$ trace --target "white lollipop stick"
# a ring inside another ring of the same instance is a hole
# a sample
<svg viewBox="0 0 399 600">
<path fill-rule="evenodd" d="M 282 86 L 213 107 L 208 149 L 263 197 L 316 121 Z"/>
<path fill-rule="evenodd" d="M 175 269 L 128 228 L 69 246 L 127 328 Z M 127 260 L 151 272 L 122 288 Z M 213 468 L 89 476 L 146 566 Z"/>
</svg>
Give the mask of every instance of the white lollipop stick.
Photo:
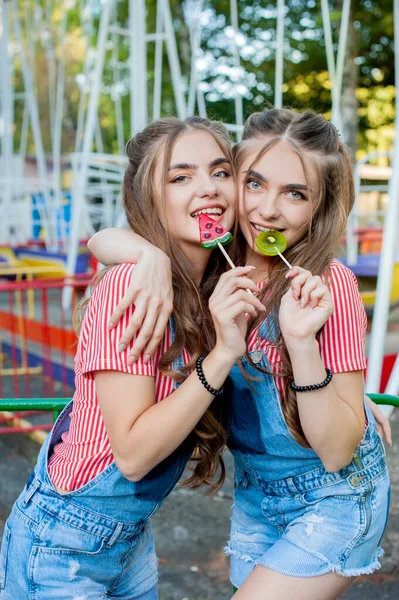
<svg viewBox="0 0 399 600">
<path fill-rule="evenodd" d="M 217 242 L 217 244 L 219 248 L 223 254 L 231 268 L 235 269 L 235 266 L 233 262 L 225 250 L 223 246 L 220 242 Z"/>
<path fill-rule="evenodd" d="M 231 268 L 235 269 L 235 266 L 233 262 L 225 250 L 223 246 L 220 242 L 217 242 L 219 248 L 223 254 Z M 251 295 L 253 295 L 252 291 L 247 288 L 246 291 Z"/>
<path fill-rule="evenodd" d="M 276 251 L 279 256 L 287 266 L 291 269 L 293 268 L 292 266 L 282 254 L 278 251 L 277 252 L 277 248 L 275 248 Z"/>
</svg>

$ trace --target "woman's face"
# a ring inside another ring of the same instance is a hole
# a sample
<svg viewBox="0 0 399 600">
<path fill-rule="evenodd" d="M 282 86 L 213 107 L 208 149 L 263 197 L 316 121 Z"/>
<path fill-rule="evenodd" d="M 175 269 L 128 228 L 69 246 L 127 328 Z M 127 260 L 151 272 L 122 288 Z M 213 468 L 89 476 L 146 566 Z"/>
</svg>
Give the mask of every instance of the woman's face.
<svg viewBox="0 0 399 600">
<path fill-rule="evenodd" d="M 251 264 L 266 265 L 270 258 L 260 253 L 255 246 L 255 238 L 261 231 L 270 230 L 278 230 L 286 236 L 288 248 L 292 246 L 301 239 L 307 230 L 312 211 L 309 195 L 314 193 L 318 186 L 318 179 L 317 172 L 312 162 L 301 155 L 306 165 L 308 180 L 307 182 L 300 158 L 290 144 L 284 141 L 278 142 L 267 150 L 248 173 L 248 169 L 255 159 L 258 153 L 268 140 L 267 138 L 253 141 L 239 169 L 239 221 L 241 230 L 249 246 L 254 252 L 251 257 Z M 244 184 L 246 176 L 248 179 L 244 190 Z"/>
<path fill-rule="evenodd" d="M 236 188 L 232 174 L 230 161 L 212 135 L 205 131 L 193 130 L 183 134 L 176 142 L 173 149 L 166 184 L 166 195 L 165 202 L 160 202 L 162 220 L 166 223 L 171 236 L 180 242 L 182 248 L 189 257 L 194 248 L 200 248 L 199 228 L 197 218 L 200 213 L 206 213 L 229 230 L 232 228 L 235 214 Z M 161 189 L 163 155 L 162 154 L 156 168 L 156 181 L 159 182 L 158 189 Z"/>
</svg>

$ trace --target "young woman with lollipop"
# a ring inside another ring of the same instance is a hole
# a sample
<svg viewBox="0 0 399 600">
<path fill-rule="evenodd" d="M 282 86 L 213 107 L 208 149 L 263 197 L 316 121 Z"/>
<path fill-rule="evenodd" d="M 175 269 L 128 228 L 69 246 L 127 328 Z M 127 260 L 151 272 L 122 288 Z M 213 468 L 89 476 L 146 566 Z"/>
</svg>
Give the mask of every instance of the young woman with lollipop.
<svg viewBox="0 0 399 600">
<path fill-rule="evenodd" d="M 212 208 L 216 220 L 230 228 L 234 217 L 235 191 L 228 134 L 222 125 L 198 118 L 182 121 L 167 118 L 154 123 L 127 143 L 128 165 L 123 182 L 123 202 L 129 224 L 170 257 L 175 294 L 174 310 L 158 352 L 147 362 L 141 355 L 132 365 L 127 350 L 117 351 L 118 340 L 134 310 L 133 306 L 116 327 L 109 330 L 109 319 L 135 276 L 134 264 L 118 265 L 104 273 L 88 303 L 81 328 L 75 363 L 75 393 L 72 401 L 60 416 L 42 448 L 35 468 L 5 525 L 0 561 L 0 596 L 2 600 L 29 598 L 61 600 L 80 597 L 152 600 L 157 598 L 157 564 L 149 518 L 157 510 L 180 477 L 193 450 L 197 445 L 196 468 L 189 481 L 193 486 L 205 481 L 217 487 L 223 479 L 213 480 L 226 439 L 224 432 L 210 407 L 235 361 L 245 350 L 245 312 L 254 315 L 264 306 L 244 288 L 256 289 L 256 285 L 245 276 L 251 269 L 247 266 L 226 275 L 229 293 L 223 298 L 214 293 L 215 303 L 210 315 L 207 304 L 215 274 L 225 267 L 218 266 L 221 255 L 203 252 L 197 242 L 197 223 L 192 214 Z M 213 317 L 216 335 L 205 325 Z M 191 179 L 185 178 L 188 163 L 191 169 Z M 235 318 L 241 321 L 241 329 L 237 330 Z"/>
<path fill-rule="evenodd" d="M 235 149 L 240 199 L 239 212 L 240 229 L 230 253 L 234 264 L 252 263 L 257 267 L 249 275 L 257 284 L 267 312 L 249 321 L 248 352 L 230 373 L 233 386 L 228 445 L 235 458 L 236 489 L 230 542 L 227 551 L 231 558 L 231 581 L 239 589 L 236 597 L 254 600 L 285 598 L 293 592 L 299 600 L 328 600 L 338 597 L 357 575 L 370 573 L 379 566 L 380 542 L 386 523 L 389 505 L 389 482 L 382 443 L 370 410 L 364 407 L 363 377 L 366 318 L 353 274 L 334 260 L 354 198 L 352 168 L 349 154 L 332 125 L 314 113 L 297 114 L 288 110 L 267 110 L 249 117 L 244 130 L 243 140 Z M 287 240 L 286 261 L 297 266 L 289 270 L 278 256 L 266 256 L 256 247 L 256 238 L 262 231 L 273 245 L 281 234 Z M 225 273 L 216 288 L 227 293 Z"/>
</svg>

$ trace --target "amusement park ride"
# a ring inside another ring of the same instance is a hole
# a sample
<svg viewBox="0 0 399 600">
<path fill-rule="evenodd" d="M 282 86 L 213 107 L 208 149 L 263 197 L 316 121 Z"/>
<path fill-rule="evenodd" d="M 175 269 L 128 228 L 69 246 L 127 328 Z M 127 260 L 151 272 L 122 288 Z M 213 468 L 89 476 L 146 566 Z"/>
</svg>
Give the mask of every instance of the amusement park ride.
<svg viewBox="0 0 399 600">
<path fill-rule="evenodd" d="M 155 31 L 146 30 L 146 0 L 127 0 L 129 11 L 127 22 L 122 25 L 117 19 L 119 0 L 63 0 L 61 20 L 56 31 L 49 27 L 54 0 L 33 0 L 24 4 L 23 12 L 17 0 L 4 0 L 1 6 L 0 35 L 0 140 L 0 277 L 4 275 L 4 268 L 25 268 L 42 276 L 48 267 L 48 276 L 71 275 L 88 270 L 88 256 L 83 241 L 101 227 L 124 225 L 124 218 L 118 201 L 125 162 L 124 151 L 125 135 L 118 65 L 121 46 L 129 48 L 130 136 L 140 130 L 150 121 L 160 117 L 163 97 L 163 61 L 167 57 L 174 98 L 174 112 L 181 118 L 196 113 L 206 117 L 207 103 L 198 62 L 202 55 L 201 47 L 203 0 L 185 0 L 185 17 L 189 35 L 191 68 L 189 81 L 184 81 L 180 62 L 181 50 L 174 29 L 173 17 L 168 0 L 156 0 Z M 346 262 L 357 275 L 378 282 L 373 293 L 363 291 L 366 307 L 373 311 L 366 389 L 374 392 L 380 388 L 385 338 L 391 304 L 399 303 L 399 256 L 397 252 L 397 225 L 399 221 L 399 136 L 395 135 L 396 145 L 391 155 L 391 174 L 386 190 L 389 199 L 380 231 L 363 230 L 359 198 L 367 189 L 361 186 L 362 168 L 376 156 L 366 156 L 355 166 L 356 204 L 348 224 L 346 240 Z M 79 76 L 80 92 L 74 152 L 66 158 L 61 152 L 65 111 L 66 66 L 62 49 L 68 34 L 68 13 L 77 3 L 80 8 L 79 13 L 85 40 L 85 58 L 82 72 Z M 343 0 L 338 50 L 334 52 L 328 0 L 321 0 L 327 66 L 331 83 L 333 123 L 342 131 L 340 109 L 351 0 Z M 104 154 L 98 114 L 99 103 L 105 92 L 102 86 L 104 67 L 111 60 L 114 76 L 112 99 L 115 115 L 118 155 Z M 243 124 L 243 97 L 240 93 L 240 79 L 243 75 L 237 43 L 239 28 L 237 0 L 230 0 L 230 53 L 235 67 L 237 92 L 234 99 L 235 122 L 226 125 L 238 140 Z M 277 108 L 283 106 L 285 0 L 275 0 L 276 25 L 274 103 Z M 47 62 L 51 136 L 51 148 L 44 147 L 37 90 L 38 70 L 44 67 L 36 62 L 38 44 L 44 48 Z M 395 71 L 397 86 L 399 73 L 399 2 L 393 1 L 395 32 Z M 26 158 L 29 127 L 34 141 L 36 172 L 30 174 Z M 399 360 L 396 360 L 386 388 L 387 393 L 399 393 Z M 16 102 L 23 105 L 21 134 L 17 144 L 14 134 L 14 117 Z M 154 44 L 154 81 L 147 81 L 147 49 Z M 62 189 L 62 171 L 66 161 L 72 171 L 72 183 L 69 189 Z M 18 62 L 22 75 L 24 92 L 14 91 L 14 70 Z M 71 304 L 71 287 L 66 285 L 63 295 L 63 309 Z M 396 95 L 396 132 L 399 132 L 399 99 Z"/>
</svg>

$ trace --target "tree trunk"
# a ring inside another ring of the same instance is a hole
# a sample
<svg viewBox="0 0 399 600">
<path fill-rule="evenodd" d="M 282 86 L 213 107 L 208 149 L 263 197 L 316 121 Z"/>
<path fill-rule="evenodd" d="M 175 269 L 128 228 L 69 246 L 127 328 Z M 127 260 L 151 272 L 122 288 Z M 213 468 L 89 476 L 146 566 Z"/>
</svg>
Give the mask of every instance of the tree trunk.
<svg viewBox="0 0 399 600">
<path fill-rule="evenodd" d="M 343 132 L 342 132 L 345 142 L 350 148 L 355 158 L 357 147 L 357 140 L 359 127 L 358 116 L 358 102 L 356 96 L 356 91 L 358 86 L 359 74 L 359 66 L 355 64 L 355 59 L 358 55 L 358 33 L 353 24 L 355 17 L 357 0 L 352 0 L 348 33 L 347 48 L 343 77 L 343 82 L 341 102 L 341 111 Z"/>
</svg>

